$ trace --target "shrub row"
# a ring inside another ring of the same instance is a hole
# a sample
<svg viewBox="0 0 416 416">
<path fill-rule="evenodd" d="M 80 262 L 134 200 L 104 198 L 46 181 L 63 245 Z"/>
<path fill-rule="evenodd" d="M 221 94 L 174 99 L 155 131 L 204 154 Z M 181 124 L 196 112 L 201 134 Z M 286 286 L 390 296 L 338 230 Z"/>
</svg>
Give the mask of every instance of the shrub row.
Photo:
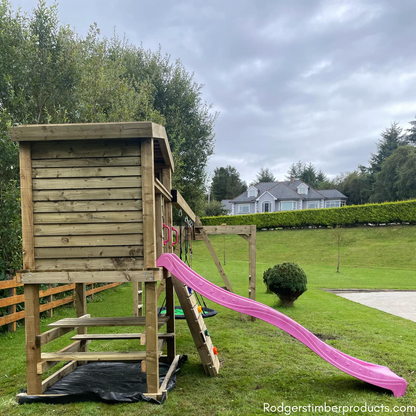
<svg viewBox="0 0 416 416">
<path fill-rule="evenodd" d="M 225 222 L 228 225 L 248 225 L 252 224 L 256 225 L 258 229 L 265 228 L 293 227 L 316 226 L 333 226 L 337 225 L 350 226 L 362 224 L 407 223 L 416 224 L 416 200 L 408 200 L 410 201 L 390 202 L 378 204 L 354 205 L 337 208 L 319 209 L 252 214 L 229 216 L 205 217 L 201 219 L 203 225 L 220 225 Z"/>
</svg>

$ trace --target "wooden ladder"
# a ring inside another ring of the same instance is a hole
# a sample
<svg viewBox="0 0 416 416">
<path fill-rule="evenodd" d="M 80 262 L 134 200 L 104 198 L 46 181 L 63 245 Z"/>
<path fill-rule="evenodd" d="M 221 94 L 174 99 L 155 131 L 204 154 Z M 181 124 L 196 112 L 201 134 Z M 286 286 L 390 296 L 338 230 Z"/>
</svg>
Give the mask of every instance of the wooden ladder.
<svg viewBox="0 0 416 416">
<path fill-rule="evenodd" d="M 201 313 L 198 310 L 198 305 L 194 293 L 190 294 L 186 285 L 176 278 L 172 276 L 174 286 L 178 298 L 186 319 L 202 362 L 205 371 L 207 375 L 214 376 L 218 374 L 220 366 L 218 355 L 214 354 L 212 341 Z"/>
</svg>

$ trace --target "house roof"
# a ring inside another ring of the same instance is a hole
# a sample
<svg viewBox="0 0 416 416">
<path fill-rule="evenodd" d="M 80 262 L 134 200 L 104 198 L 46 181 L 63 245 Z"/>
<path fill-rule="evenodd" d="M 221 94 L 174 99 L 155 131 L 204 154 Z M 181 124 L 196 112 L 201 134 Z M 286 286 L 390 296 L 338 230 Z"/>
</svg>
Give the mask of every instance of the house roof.
<svg viewBox="0 0 416 416">
<path fill-rule="evenodd" d="M 222 200 L 221 203 L 222 206 L 226 209 L 231 212 L 232 210 L 232 206 L 230 202 L 230 200 Z"/>
<path fill-rule="evenodd" d="M 278 200 L 312 200 L 334 198 L 340 198 L 347 199 L 347 197 L 337 190 L 330 190 L 318 191 L 308 185 L 304 182 L 296 178 L 292 183 L 290 180 L 286 181 L 261 183 L 259 183 L 253 186 L 259 190 L 257 197 L 248 197 L 247 191 L 229 201 L 231 203 L 255 202 L 259 197 L 267 191 Z M 308 186 L 308 195 L 300 195 L 297 190 L 300 184 L 304 184 Z"/>
<path fill-rule="evenodd" d="M 318 191 L 326 198 L 340 198 L 347 199 L 347 197 L 336 189 L 332 189 L 334 190 L 326 190 Z"/>
</svg>

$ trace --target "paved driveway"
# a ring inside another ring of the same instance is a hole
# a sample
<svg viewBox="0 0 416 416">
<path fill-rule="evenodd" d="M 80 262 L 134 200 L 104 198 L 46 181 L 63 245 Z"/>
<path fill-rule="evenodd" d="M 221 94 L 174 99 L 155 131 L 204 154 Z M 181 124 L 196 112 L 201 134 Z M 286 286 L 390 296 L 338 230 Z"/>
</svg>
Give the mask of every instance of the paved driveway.
<svg viewBox="0 0 416 416">
<path fill-rule="evenodd" d="M 416 292 L 408 291 L 367 291 L 363 292 L 359 291 L 355 292 L 341 291 L 334 291 L 337 295 L 361 304 L 407 319 L 416 322 Z"/>
</svg>

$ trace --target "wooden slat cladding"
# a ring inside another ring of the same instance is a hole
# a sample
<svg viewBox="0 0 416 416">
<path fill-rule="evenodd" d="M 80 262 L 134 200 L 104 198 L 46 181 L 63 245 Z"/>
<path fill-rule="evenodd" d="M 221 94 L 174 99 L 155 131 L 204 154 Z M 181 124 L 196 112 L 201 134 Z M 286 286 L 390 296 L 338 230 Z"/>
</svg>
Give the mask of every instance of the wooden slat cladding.
<svg viewBox="0 0 416 416">
<path fill-rule="evenodd" d="M 100 223 L 96 224 L 54 224 L 34 225 L 34 236 L 69 236 L 84 235 L 121 234 L 141 234 L 143 231 L 143 223 Z"/>
<path fill-rule="evenodd" d="M 67 213 L 63 212 L 63 213 L 54 212 L 50 213 L 34 213 L 34 224 L 62 224 L 66 223 L 71 224 L 87 223 L 128 222 L 130 223 L 135 222 L 142 222 L 142 211 L 134 210 L 136 211 L 128 211 L 100 212 L 95 211 L 91 212 Z"/>
<path fill-rule="evenodd" d="M 64 247 L 44 248 L 35 248 L 35 259 L 75 258 L 109 258 L 122 257 L 143 258 L 143 245 L 138 245 L 136 246 L 119 246 L 109 247 L 105 246 L 83 247 Z"/>
<path fill-rule="evenodd" d="M 56 159 L 40 159 L 32 161 L 32 168 L 63 168 L 67 167 L 71 168 L 76 167 L 90 167 L 97 166 L 95 167 L 118 166 L 141 166 L 141 159 L 139 155 L 135 157 L 112 157 L 98 158 L 100 157 L 92 158 L 78 158 Z"/>
<path fill-rule="evenodd" d="M 33 207 L 33 212 L 36 213 L 61 212 L 65 213 L 74 212 L 96 212 L 103 211 L 107 212 L 114 211 L 118 212 L 123 211 L 141 211 L 142 207 L 142 201 L 138 199 L 134 200 L 117 200 L 91 201 L 87 200 L 83 201 L 68 201 L 46 202 L 34 202 Z"/>
<path fill-rule="evenodd" d="M 43 259 L 35 260 L 36 266 L 36 270 L 60 270 L 64 269 L 71 270 L 87 270 L 102 269 L 106 270 L 117 269 L 136 269 L 143 268 L 143 258 L 139 259 L 133 258 L 120 258 L 117 257 L 113 258 L 87 258 L 65 259 Z"/>
<path fill-rule="evenodd" d="M 33 142 L 32 158 L 33 210 L 34 236 L 34 256 L 37 270 L 105 270 L 143 268 L 143 229 L 141 157 L 140 140 L 129 140 L 63 141 Z"/>
<path fill-rule="evenodd" d="M 85 200 L 86 197 L 88 201 L 108 199 L 113 200 L 138 199 L 138 195 L 141 195 L 141 188 L 135 188 L 103 189 L 89 189 L 87 193 L 83 192 L 78 189 L 74 190 L 33 190 L 33 201 L 70 201 Z"/>
<path fill-rule="evenodd" d="M 53 159 L 76 158 L 100 158 L 130 156 L 140 156 L 140 150 L 139 141 L 133 140 L 102 140 L 92 141 L 60 141 L 34 142 L 32 149 L 32 159 Z"/>
<path fill-rule="evenodd" d="M 141 175 L 141 170 L 140 166 L 130 166 L 126 167 L 122 166 L 113 166 L 109 167 L 62 167 L 40 168 L 32 168 L 32 178 L 75 178 L 108 177 L 113 177 L 134 176 Z"/>
<path fill-rule="evenodd" d="M 63 236 L 35 237 L 35 247 L 72 247 L 95 246 L 109 246 L 132 245 L 139 245 L 143 244 L 143 234 L 130 234 L 128 235 L 114 235 L 74 236 Z"/>
<path fill-rule="evenodd" d="M 73 179 L 71 178 L 33 179 L 32 183 L 34 190 L 52 190 L 75 189 L 83 190 L 87 193 L 90 189 L 113 188 L 134 188 L 141 187 L 141 176 L 129 176 L 127 177 L 110 177 L 98 178 L 94 177 L 90 178 L 77 178 Z M 87 200 L 87 195 L 84 196 Z"/>
</svg>

